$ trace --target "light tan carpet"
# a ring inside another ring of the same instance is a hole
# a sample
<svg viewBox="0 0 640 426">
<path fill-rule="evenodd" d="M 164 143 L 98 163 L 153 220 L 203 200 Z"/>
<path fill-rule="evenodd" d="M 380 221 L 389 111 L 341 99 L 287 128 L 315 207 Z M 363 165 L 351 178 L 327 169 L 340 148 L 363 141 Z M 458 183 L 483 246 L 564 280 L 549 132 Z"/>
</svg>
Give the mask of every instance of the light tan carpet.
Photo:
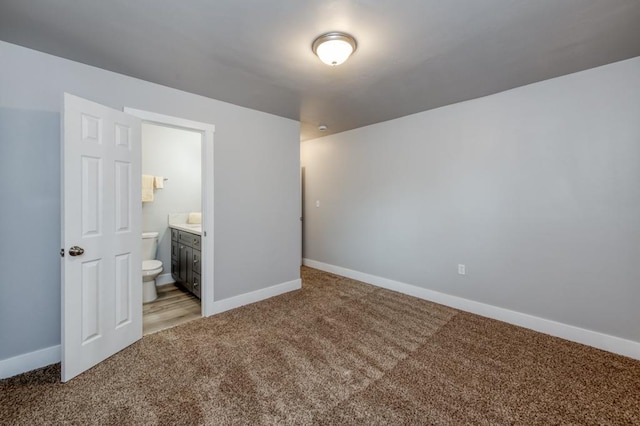
<svg viewBox="0 0 640 426">
<path fill-rule="evenodd" d="M 640 362 L 325 273 L 303 267 L 303 290 L 150 335 L 66 384 L 59 383 L 59 364 L 0 382 L 0 424 L 117 424 L 368 424 L 640 424 Z"/>
</svg>

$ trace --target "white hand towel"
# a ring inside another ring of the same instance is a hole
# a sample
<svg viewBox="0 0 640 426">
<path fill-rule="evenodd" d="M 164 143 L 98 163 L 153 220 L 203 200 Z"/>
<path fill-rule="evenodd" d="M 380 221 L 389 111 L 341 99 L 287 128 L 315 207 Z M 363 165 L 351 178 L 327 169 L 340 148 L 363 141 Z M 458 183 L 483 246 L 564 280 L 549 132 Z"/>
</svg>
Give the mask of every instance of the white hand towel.
<svg viewBox="0 0 640 426">
<path fill-rule="evenodd" d="M 164 187 L 164 178 L 160 176 L 155 176 L 154 179 L 154 183 L 153 185 L 155 189 L 163 189 Z"/>
<path fill-rule="evenodd" d="M 187 221 L 188 224 L 200 224 L 202 223 L 201 216 L 201 212 L 190 212 Z"/>
<path fill-rule="evenodd" d="M 142 202 L 150 202 L 154 201 L 154 195 L 153 191 L 154 181 L 154 176 L 148 175 L 142 175 L 142 187 L 141 185 L 142 193 Z"/>
</svg>

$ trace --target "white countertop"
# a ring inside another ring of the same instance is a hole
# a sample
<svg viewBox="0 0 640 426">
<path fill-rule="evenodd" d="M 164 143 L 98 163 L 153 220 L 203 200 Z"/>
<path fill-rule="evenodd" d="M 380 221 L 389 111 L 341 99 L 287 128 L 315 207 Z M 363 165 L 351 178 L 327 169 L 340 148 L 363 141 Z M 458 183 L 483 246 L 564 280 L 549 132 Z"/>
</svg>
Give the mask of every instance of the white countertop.
<svg viewBox="0 0 640 426">
<path fill-rule="evenodd" d="M 199 235 L 202 235 L 202 225 L 200 224 L 174 223 L 170 223 L 168 227 L 180 230 Z"/>
</svg>

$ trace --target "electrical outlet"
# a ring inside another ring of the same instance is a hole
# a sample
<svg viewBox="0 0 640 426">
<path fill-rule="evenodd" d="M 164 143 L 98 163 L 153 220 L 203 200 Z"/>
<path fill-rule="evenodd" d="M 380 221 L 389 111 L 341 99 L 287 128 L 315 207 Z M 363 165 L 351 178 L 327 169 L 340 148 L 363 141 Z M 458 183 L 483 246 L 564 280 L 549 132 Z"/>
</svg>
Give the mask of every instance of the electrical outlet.
<svg viewBox="0 0 640 426">
<path fill-rule="evenodd" d="M 458 264 L 458 274 L 461 275 L 466 275 L 466 266 L 463 264 Z"/>
<path fill-rule="evenodd" d="M 320 207 L 320 201 L 318 200 L 316 200 L 316 207 Z"/>
</svg>

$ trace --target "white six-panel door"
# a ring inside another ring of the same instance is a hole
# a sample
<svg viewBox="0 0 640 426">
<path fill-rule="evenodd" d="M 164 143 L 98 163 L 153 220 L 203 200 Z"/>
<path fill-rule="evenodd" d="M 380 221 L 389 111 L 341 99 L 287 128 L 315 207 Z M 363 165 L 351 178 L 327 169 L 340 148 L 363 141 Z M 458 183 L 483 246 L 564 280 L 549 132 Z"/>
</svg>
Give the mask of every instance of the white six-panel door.
<svg viewBox="0 0 640 426">
<path fill-rule="evenodd" d="M 63 129 L 62 236 L 64 255 L 62 263 L 62 382 L 67 381 L 136 341 L 142 337 L 141 230 L 141 123 L 139 119 L 119 111 L 65 93 Z"/>
</svg>

